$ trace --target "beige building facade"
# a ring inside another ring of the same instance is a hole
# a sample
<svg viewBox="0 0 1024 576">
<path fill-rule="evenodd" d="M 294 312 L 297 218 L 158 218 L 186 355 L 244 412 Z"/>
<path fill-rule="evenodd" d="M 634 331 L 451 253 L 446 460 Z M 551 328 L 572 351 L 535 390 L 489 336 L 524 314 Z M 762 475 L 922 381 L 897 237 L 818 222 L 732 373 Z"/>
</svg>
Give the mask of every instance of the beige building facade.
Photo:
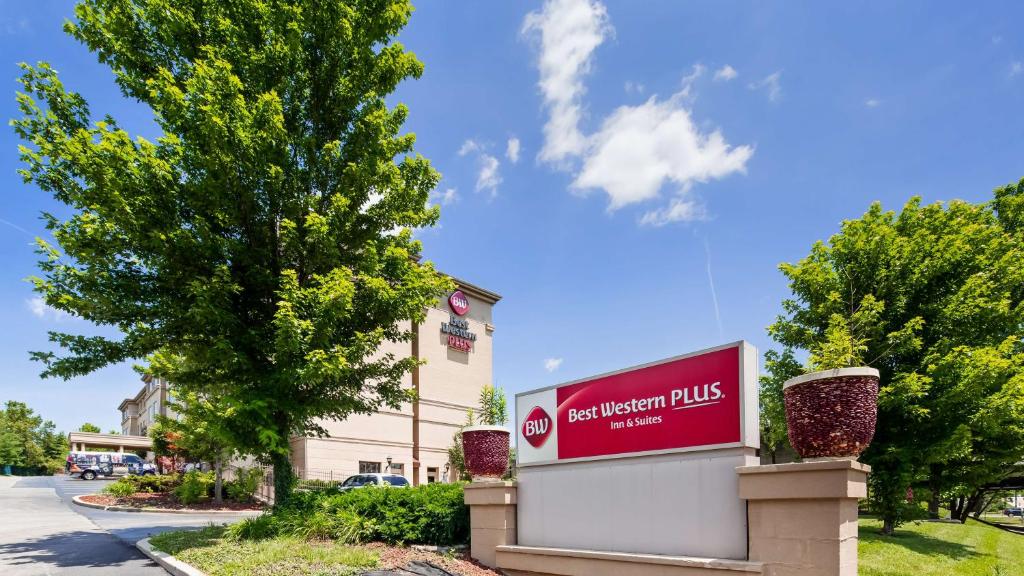
<svg viewBox="0 0 1024 576">
<path fill-rule="evenodd" d="M 143 386 L 134 397 L 124 399 L 118 407 L 122 415 L 122 435 L 131 436 L 147 436 L 149 428 L 157 421 L 158 416 L 177 417 L 169 403 L 169 386 L 165 380 L 148 376 L 143 377 Z"/>
<path fill-rule="evenodd" d="M 446 295 L 427 311 L 425 322 L 413 328 L 414 336 L 411 342 L 389 343 L 382 352 L 392 352 L 396 357 L 415 356 L 426 362 L 406 376 L 402 385 L 416 392 L 417 400 L 403 405 L 398 409 L 384 409 L 372 415 L 354 415 L 342 421 L 327 420 L 319 423 L 328 431 L 328 438 L 292 438 L 292 462 L 298 476 L 305 479 L 342 480 L 357 473 L 388 473 L 402 474 L 414 485 L 455 480 L 449 466 L 447 451 L 457 430 L 465 424 L 468 410 L 477 408 L 481 387 L 493 383 L 493 307 L 500 299 L 499 295 L 455 278 L 458 290 Z"/>
</svg>

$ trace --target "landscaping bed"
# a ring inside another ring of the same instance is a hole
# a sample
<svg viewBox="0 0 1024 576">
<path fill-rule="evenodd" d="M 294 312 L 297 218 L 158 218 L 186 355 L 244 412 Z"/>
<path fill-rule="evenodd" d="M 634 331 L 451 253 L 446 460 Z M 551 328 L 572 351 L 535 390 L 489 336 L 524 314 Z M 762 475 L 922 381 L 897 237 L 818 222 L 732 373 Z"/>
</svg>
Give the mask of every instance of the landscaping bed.
<svg viewBox="0 0 1024 576">
<path fill-rule="evenodd" d="M 84 495 L 79 498 L 84 502 L 104 506 L 114 506 L 147 509 L 214 511 L 256 511 L 264 509 L 261 503 L 254 502 L 236 502 L 225 500 L 222 504 L 218 505 L 210 499 L 188 504 L 181 503 L 172 493 L 144 493 L 140 492 L 124 497 L 119 497 L 106 494 L 100 494 Z"/>
<path fill-rule="evenodd" d="M 347 545 L 334 541 L 310 540 L 288 536 L 281 536 L 259 540 L 239 540 L 229 537 L 224 526 L 211 526 L 197 531 L 167 532 L 151 538 L 150 543 L 154 548 L 172 555 L 212 576 L 313 576 L 353 576 L 378 571 L 399 570 L 415 566 L 413 562 L 428 563 L 457 576 L 495 576 L 499 574 L 468 560 L 464 552 L 459 555 L 441 555 L 400 546 L 373 543 L 362 545 Z"/>
</svg>

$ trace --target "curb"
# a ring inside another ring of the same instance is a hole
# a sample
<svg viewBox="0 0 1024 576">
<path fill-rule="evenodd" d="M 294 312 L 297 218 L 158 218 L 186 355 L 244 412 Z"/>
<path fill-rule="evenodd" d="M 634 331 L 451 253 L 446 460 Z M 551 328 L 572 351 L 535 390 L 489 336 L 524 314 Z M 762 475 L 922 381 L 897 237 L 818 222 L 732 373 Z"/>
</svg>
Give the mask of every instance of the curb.
<svg viewBox="0 0 1024 576">
<path fill-rule="evenodd" d="M 228 514 L 253 513 L 262 514 L 263 510 L 187 510 L 152 508 L 140 508 L 121 506 L 111 506 L 92 503 L 81 500 L 82 496 L 74 496 L 72 499 L 74 503 L 80 506 L 107 511 L 138 513 L 151 513 L 207 515 Z"/>
<path fill-rule="evenodd" d="M 153 548 L 149 541 L 148 537 L 137 542 L 136 546 L 140 551 L 162 567 L 166 571 L 174 576 L 208 576 L 204 572 L 166 553 Z"/>
</svg>

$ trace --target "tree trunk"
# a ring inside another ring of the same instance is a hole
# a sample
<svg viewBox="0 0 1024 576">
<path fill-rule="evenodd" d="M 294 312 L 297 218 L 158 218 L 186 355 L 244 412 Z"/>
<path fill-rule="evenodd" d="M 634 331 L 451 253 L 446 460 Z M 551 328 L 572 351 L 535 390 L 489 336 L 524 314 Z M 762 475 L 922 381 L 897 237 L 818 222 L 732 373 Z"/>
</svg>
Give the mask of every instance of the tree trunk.
<svg viewBox="0 0 1024 576">
<path fill-rule="evenodd" d="M 888 517 L 883 517 L 883 523 L 882 534 L 889 536 L 893 535 L 895 528 L 895 522 L 894 518 Z"/>
<path fill-rule="evenodd" d="M 930 465 L 929 484 L 929 489 L 932 493 L 928 503 L 928 514 L 930 519 L 938 519 L 939 515 L 941 488 L 941 466 L 935 464 Z"/>
<path fill-rule="evenodd" d="M 983 497 L 981 500 L 981 505 L 977 507 L 973 514 L 975 519 L 979 519 L 982 512 L 989 508 L 993 502 L 998 496 L 1000 494 L 996 491 L 994 491 L 986 501 Z"/>
<path fill-rule="evenodd" d="M 214 499 L 215 503 L 219 506 L 223 504 L 223 467 L 222 458 L 219 454 L 214 461 L 215 478 Z"/>
<path fill-rule="evenodd" d="M 293 486 L 293 470 L 291 464 L 289 454 L 275 454 L 272 456 L 274 491 L 274 508 L 282 507 L 290 498 Z"/>
</svg>

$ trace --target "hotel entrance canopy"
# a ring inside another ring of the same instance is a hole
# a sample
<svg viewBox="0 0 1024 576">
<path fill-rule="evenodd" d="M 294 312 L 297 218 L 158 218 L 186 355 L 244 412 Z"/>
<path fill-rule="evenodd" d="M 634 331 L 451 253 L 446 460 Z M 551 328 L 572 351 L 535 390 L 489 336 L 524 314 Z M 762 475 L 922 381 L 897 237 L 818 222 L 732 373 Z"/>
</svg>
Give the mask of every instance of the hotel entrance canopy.
<svg viewBox="0 0 1024 576">
<path fill-rule="evenodd" d="M 152 440 L 147 436 L 136 436 L 80 432 L 72 432 L 68 434 L 69 447 L 71 451 L 86 451 L 98 448 L 114 449 L 120 452 L 152 449 Z"/>
</svg>

